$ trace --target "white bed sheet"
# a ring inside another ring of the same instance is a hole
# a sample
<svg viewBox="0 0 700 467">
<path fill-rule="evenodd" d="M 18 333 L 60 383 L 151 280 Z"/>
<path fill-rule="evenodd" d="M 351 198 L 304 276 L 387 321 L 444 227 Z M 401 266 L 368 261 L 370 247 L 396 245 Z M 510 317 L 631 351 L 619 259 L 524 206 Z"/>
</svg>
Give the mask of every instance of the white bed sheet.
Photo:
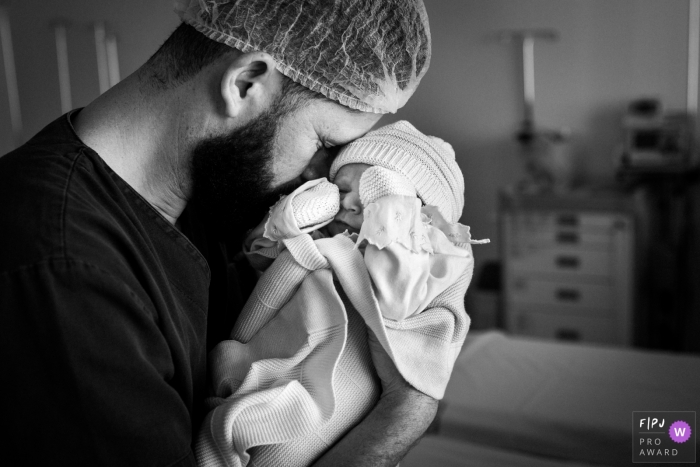
<svg viewBox="0 0 700 467">
<path fill-rule="evenodd" d="M 601 467 L 600 464 L 587 464 L 562 460 L 548 459 L 511 451 L 507 451 L 499 449 L 439 436 L 426 436 L 400 463 L 399 467 L 463 467 L 467 466 L 482 467 Z"/>
<path fill-rule="evenodd" d="M 503 335 L 500 331 L 471 334 L 457 362 L 443 402 L 439 422 L 439 434 L 494 447 L 584 462 L 614 465 L 630 465 L 632 458 L 632 412 L 657 410 L 680 411 L 700 411 L 700 357 L 687 355 L 537 340 Z"/>
</svg>

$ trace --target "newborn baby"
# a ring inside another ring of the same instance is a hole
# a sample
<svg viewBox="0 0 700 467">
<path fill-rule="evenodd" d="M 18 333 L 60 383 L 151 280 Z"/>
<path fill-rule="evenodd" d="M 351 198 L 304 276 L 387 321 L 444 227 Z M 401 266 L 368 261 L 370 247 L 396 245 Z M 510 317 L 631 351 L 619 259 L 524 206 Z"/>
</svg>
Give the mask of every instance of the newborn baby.
<svg viewBox="0 0 700 467">
<path fill-rule="evenodd" d="M 310 465 L 370 411 L 381 393 L 369 352 L 368 336 L 382 346 L 408 384 L 436 399 L 441 398 L 470 323 L 462 305 L 473 267 L 469 228 L 457 223 L 463 207 L 463 178 L 449 143 L 422 134 L 407 122 L 398 122 L 372 132 L 343 148 L 330 169 L 332 184 L 323 179 L 308 182 L 272 207 L 267 220 L 247 238 L 246 245 L 252 266 L 265 271 L 234 328 L 231 340 L 222 342 L 210 354 L 214 395 L 209 401 L 211 408 L 195 449 L 201 465 Z"/>
</svg>

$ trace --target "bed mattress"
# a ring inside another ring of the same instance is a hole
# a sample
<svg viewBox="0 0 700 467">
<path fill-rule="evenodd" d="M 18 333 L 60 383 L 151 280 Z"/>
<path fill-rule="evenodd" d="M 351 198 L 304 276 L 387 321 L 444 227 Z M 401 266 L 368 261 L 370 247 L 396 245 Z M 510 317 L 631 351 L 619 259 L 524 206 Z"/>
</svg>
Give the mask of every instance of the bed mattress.
<svg viewBox="0 0 700 467">
<path fill-rule="evenodd" d="M 400 462 L 400 467 L 462 467 L 467 466 L 490 467 L 602 467 L 598 464 L 589 464 L 562 460 L 550 459 L 535 456 L 471 443 L 440 436 L 427 436 Z"/>
<path fill-rule="evenodd" d="M 698 411 L 700 407 L 700 356 L 546 341 L 510 336 L 497 332 L 471 333 L 458 359 L 439 412 L 438 432 L 442 435 L 483 445 L 548 457 L 609 465 L 630 465 L 632 461 L 632 411 Z"/>
</svg>

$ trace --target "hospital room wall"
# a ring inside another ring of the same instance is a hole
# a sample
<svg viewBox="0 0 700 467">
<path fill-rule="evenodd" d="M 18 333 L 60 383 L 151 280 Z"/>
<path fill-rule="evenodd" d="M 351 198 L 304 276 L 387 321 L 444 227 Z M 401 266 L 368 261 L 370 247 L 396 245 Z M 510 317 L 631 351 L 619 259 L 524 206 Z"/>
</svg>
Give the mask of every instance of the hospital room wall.
<svg viewBox="0 0 700 467">
<path fill-rule="evenodd" d="M 466 204 L 462 221 L 473 226 L 474 236 L 496 238 L 496 194 L 498 187 L 518 181 L 523 174 L 514 135 L 522 116 L 522 84 L 519 49 L 515 44 L 505 45 L 493 40 L 494 31 L 539 27 L 554 28 L 561 34 L 558 42 L 535 44 L 536 90 L 535 118 L 539 126 L 556 129 L 566 126 L 572 129 L 574 150 L 581 158 L 588 183 L 611 183 L 613 171 L 611 154 L 619 141 L 621 112 L 627 100 L 649 94 L 660 97 L 668 108 L 685 107 L 688 0 L 430 0 L 425 0 L 431 23 L 433 54 L 430 70 L 414 97 L 400 113 L 383 118 L 382 124 L 402 118 L 412 121 L 421 131 L 442 137 L 453 145 L 466 179 Z M 152 54 L 178 23 L 171 0 L 62 0 L 22 0 L 9 3 L 24 124 L 23 141 L 61 114 L 54 36 L 50 24 L 55 18 L 69 18 L 68 44 L 74 108 L 83 106 L 99 94 L 92 21 L 105 20 L 118 35 L 121 76 L 130 74 Z M 3 69 L 0 72 L 0 155 L 12 147 Z M 496 242 L 478 248 L 477 264 L 498 257 Z"/>
<path fill-rule="evenodd" d="M 122 78 L 136 70 L 162 43 L 179 21 L 173 10 L 173 0 L 15 0 L 6 5 L 11 22 L 23 123 L 22 141 L 25 141 L 61 114 L 55 39 L 51 22 L 62 18 L 68 20 L 67 38 L 73 107 L 82 107 L 99 95 L 99 85 L 93 23 L 97 21 L 105 21 L 108 27 L 116 33 L 118 40 L 120 69 Z M 0 150 L 0 155 L 9 151 L 12 147 L 4 68 L 0 65 Z"/>
<path fill-rule="evenodd" d="M 606 185 L 614 183 L 613 153 L 621 138 L 621 118 L 624 107 L 630 99 L 649 95 L 659 97 L 667 109 L 684 109 L 686 105 L 688 22 L 688 0 L 424 0 L 431 22 L 433 53 L 430 69 L 412 100 L 397 115 L 384 118 L 383 123 L 402 118 L 412 121 L 421 131 L 439 136 L 453 145 L 466 182 L 463 222 L 471 225 L 475 238 L 491 237 L 493 243 L 475 248 L 477 266 L 498 256 L 496 212 L 498 188 L 519 181 L 524 174 L 514 135 L 523 116 L 521 50 L 517 44 L 506 45 L 494 40 L 494 33 L 505 29 L 550 28 L 559 31 L 560 39 L 552 43 L 538 41 L 535 45 L 536 124 L 547 129 L 571 128 L 572 146 L 582 165 L 582 177 L 588 185 Z"/>
</svg>

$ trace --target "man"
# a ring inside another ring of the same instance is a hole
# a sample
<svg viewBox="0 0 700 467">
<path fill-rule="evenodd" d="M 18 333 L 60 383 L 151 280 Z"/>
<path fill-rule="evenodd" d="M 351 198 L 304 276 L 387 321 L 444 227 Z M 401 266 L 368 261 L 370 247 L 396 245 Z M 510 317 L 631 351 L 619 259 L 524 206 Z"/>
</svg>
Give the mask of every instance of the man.
<svg viewBox="0 0 700 467">
<path fill-rule="evenodd" d="M 272 201 L 305 178 L 315 178 L 332 150 L 366 133 L 384 113 L 396 111 L 412 94 L 429 64 L 430 36 L 421 0 L 327 1 L 244 1 L 194 0 L 178 5 L 183 23 L 145 65 L 85 108 L 60 117 L 22 147 L 0 159 L 0 215 L 4 242 L 0 254 L 0 347 L 4 362 L 3 418 L 12 435 L 5 442 L 5 455 L 15 464 L 124 465 L 186 466 L 196 464 L 190 446 L 202 416 L 202 402 L 206 394 L 206 351 L 229 332 L 235 316 L 229 310 L 237 295 L 226 275 L 226 255 L 221 244 L 256 224 Z M 373 412 L 321 458 L 316 465 L 395 465 L 434 417 L 436 402 L 404 383 L 380 348 L 372 354 L 386 390 Z"/>
</svg>

